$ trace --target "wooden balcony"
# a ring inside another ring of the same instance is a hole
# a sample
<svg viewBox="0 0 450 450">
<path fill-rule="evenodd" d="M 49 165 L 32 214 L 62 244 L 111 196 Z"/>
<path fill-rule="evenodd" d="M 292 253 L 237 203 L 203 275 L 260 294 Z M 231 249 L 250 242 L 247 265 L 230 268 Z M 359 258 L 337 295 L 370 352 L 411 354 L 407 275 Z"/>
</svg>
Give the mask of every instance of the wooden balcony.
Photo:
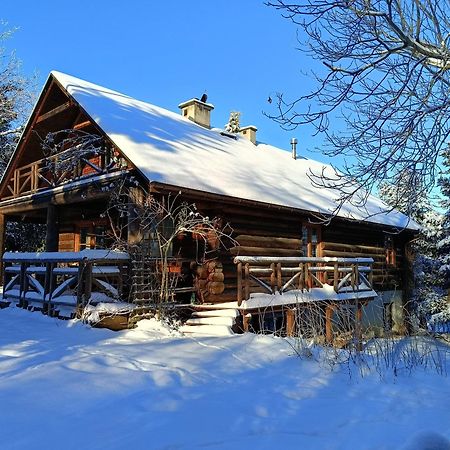
<svg viewBox="0 0 450 450">
<path fill-rule="evenodd" d="M 13 175 L 9 180 L 3 201 L 5 200 L 35 193 L 42 190 L 53 188 L 62 184 L 82 178 L 92 176 L 99 175 L 126 168 L 127 162 L 115 155 L 108 154 L 96 155 L 91 155 L 87 154 L 83 157 L 71 156 L 72 148 L 51 157 L 41 159 L 24 166 L 18 168 L 14 170 Z"/>
<path fill-rule="evenodd" d="M 372 269 L 374 261 L 372 258 L 288 257 L 273 257 L 239 256 L 234 259 L 237 269 L 237 300 L 239 306 L 248 301 L 257 294 L 267 294 L 278 297 L 276 301 L 280 304 L 289 304 L 289 298 L 294 299 L 295 295 L 298 301 L 307 300 L 350 300 L 354 298 L 367 298 L 377 296 L 373 289 L 373 274 Z M 293 299 L 290 303 L 296 303 Z"/>
</svg>

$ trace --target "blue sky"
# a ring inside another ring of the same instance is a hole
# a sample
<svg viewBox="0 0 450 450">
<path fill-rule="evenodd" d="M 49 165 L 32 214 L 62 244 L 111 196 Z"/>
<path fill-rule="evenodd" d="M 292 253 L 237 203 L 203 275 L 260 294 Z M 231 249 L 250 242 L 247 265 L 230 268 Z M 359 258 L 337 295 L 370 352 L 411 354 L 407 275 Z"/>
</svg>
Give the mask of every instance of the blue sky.
<svg viewBox="0 0 450 450">
<path fill-rule="evenodd" d="M 311 138 L 312 130 L 305 127 L 292 131 L 285 131 L 261 113 L 274 111 L 274 103 L 268 104 L 267 97 L 281 91 L 292 97 L 307 89 L 310 83 L 301 72 L 310 68 L 311 61 L 296 49 L 296 27 L 283 17 L 274 9 L 266 6 L 259 0 L 203 0 L 162 2 L 150 1 L 81 0 L 74 2 L 43 0 L 39 2 L 3 0 L 0 18 L 18 30 L 6 45 L 23 61 L 23 70 L 27 75 L 37 71 L 39 90 L 51 70 L 55 69 L 91 81 L 174 111 L 179 103 L 193 97 L 200 97 L 206 89 L 209 101 L 215 105 L 212 120 L 213 126 L 224 126 L 231 110 L 241 111 L 241 125 L 252 124 L 258 126 L 258 140 L 266 142 L 288 149 L 291 136 L 299 139 L 299 152 L 323 161 L 322 156 L 306 151 L 320 145 L 320 138 Z"/>
</svg>

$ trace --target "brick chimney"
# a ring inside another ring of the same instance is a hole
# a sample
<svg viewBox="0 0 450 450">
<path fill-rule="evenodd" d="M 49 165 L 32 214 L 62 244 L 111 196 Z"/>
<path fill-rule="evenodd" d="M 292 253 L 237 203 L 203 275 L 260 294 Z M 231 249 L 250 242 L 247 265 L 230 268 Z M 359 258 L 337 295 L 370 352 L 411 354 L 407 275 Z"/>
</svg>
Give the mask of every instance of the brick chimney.
<svg viewBox="0 0 450 450">
<path fill-rule="evenodd" d="M 251 125 L 240 128 L 239 133 L 241 135 L 256 145 L 256 137 L 257 127 L 253 126 L 254 125 Z"/>
<path fill-rule="evenodd" d="M 195 98 L 194 98 L 177 105 L 181 110 L 182 116 L 187 118 L 192 121 L 202 126 L 207 128 L 211 128 L 210 121 L 210 113 L 215 107 L 211 104 L 203 102 Z"/>
</svg>

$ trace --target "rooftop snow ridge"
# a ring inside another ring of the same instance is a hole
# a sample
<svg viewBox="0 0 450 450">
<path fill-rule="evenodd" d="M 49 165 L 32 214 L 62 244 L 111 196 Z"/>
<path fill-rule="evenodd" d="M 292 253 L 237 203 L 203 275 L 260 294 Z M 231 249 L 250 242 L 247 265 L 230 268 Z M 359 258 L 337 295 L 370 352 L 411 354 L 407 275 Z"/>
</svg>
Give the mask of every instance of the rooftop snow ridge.
<svg viewBox="0 0 450 450">
<path fill-rule="evenodd" d="M 331 188 L 323 188 L 312 185 L 308 175 L 311 171 L 318 174 L 323 171 L 331 177 L 337 173 L 331 166 L 309 159 L 292 159 L 290 152 L 261 142 L 256 146 L 246 138 L 231 139 L 208 127 L 198 125 L 176 113 L 69 75 L 54 71 L 51 74 L 97 123 L 115 144 L 149 180 L 190 189 L 304 210 L 327 215 L 335 211 L 338 192 Z M 365 207 L 355 206 L 348 202 L 343 205 L 338 213 L 339 217 L 385 225 L 400 228 L 418 229 L 419 225 L 403 214 L 390 208 L 375 196 L 369 195 Z"/>
</svg>

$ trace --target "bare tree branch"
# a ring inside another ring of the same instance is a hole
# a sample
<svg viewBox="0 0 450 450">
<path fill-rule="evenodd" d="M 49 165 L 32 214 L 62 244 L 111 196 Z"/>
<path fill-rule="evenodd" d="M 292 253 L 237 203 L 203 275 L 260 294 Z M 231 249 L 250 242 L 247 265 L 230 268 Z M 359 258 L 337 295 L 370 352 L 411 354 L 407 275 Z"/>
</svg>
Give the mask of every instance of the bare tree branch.
<svg viewBox="0 0 450 450">
<path fill-rule="evenodd" d="M 342 155 L 346 157 L 347 165 L 337 177 L 329 177 L 325 174 L 311 174 L 320 186 L 338 186 L 340 202 L 351 201 L 360 204 L 364 197 L 355 182 L 368 193 L 383 180 L 393 182 L 400 172 L 414 172 L 420 177 L 422 185 L 429 190 L 434 186 L 438 169 L 439 154 L 446 146 L 450 131 L 450 99 L 448 95 L 450 84 L 450 29 L 449 0 L 436 1 L 430 0 L 306 0 L 295 3 L 276 0 L 266 3 L 278 10 L 301 29 L 300 47 L 321 64 L 313 76 L 317 85 L 316 89 L 293 100 L 287 100 L 285 95 L 278 94 L 277 111 L 268 115 L 288 130 L 307 124 L 314 125 L 316 133 L 324 134 L 325 142 L 321 151 L 331 157 Z"/>
</svg>

